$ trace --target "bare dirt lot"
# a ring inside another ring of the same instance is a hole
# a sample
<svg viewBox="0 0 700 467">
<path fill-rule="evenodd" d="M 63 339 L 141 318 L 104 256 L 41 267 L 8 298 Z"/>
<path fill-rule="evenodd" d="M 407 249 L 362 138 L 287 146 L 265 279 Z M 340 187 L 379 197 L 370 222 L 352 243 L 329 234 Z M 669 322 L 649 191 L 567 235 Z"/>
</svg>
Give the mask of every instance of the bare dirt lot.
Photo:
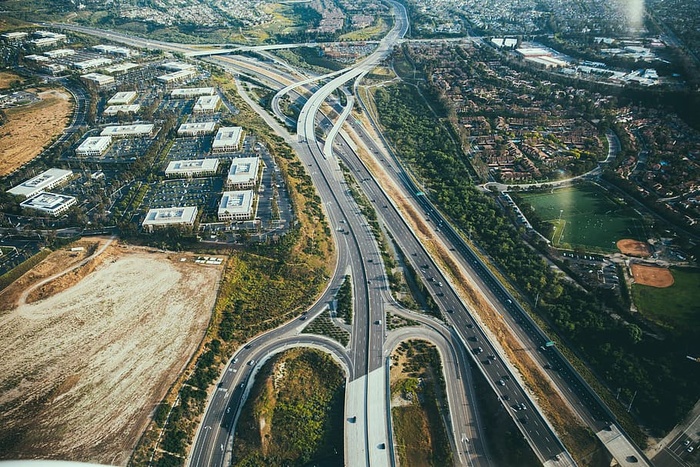
<svg viewBox="0 0 700 467">
<path fill-rule="evenodd" d="M 22 81 L 21 77 L 13 73 L 2 71 L 0 74 L 0 89 L 5 89 L 9 88 L 11 83 L 15 81 Z"/>
<path fill-rule="evenodd" d="M 47 144 L 67 126 L 72 107 L 69 94 L 65 91 L 52 90 L 39 90 L 38 95 L 41 101 L 30 105 L 5 109 L 8 121 L 0 127 L 0 176 L 7 175 L 38 155 Z"/>
<path fill-rule="evenodd" d="M 649 246 L 646 242 L 639 241 L 630 239 L 622 239 L 617 242 L 617 248 L 624 254 L 632 256 L 641 257 L 649 257 L 651 253 Z"/>
<path fill-rule="evenodd" d="M 0 362 L 0 458 L 49 458 L 124 465 L 154 409 L 196 349 L 207 327 L 223 267 L 197 264 L 186 254 L 166 254 L 143 248 L 91 241 L 82 241 L 85 251 L 73 252 L 67 249 L 56 252 L 0 294 L 0 303 L 30 302 L 0 313 L 0 344 L 4 354 Z M 67 274 L 35 287 L 55 274 L 57 264 L 63 268 L 78 265 Z"/>
<path fill-rule="evenodd" d="M 661 288 L 670 287 L 675 282 L 672 273 L 666 268 L 664 268 L 639 264 L 631 264 L 631 270 L 635 283 L 645 285 Z"/>
</svg>

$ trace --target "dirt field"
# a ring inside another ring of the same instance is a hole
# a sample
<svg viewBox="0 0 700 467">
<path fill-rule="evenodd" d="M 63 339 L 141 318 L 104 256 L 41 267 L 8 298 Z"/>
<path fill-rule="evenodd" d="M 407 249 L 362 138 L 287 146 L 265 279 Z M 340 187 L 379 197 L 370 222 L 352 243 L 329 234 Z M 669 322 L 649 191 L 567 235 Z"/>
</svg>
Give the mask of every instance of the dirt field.
<svg viewBox="0 0 700 467">
<path fill-rule="evenodd" d="M 4 109 L 9 121 L 0 127 L 0 176 L 7 175 L 40 154 L 41 150 L 57 135 L 61 133 L 68 123 L 72 108 L 69 93 L 53 89 L 39 92 L 40 102 L 21 107 Z"/>
<path fill-rule="evenodd" d="M 630 239 L 623 239 L 618 241 L 616 245 L 619 250 L 624 254 L 632 256 L 641 257 L 649 257 L 651 253 L 649 246 L 646 242 L 639 241 Z"/>
<path fill-rule="evenodd" d="M 0 362 L 0 458 L 47 458 L 124 465 L 155 407 L 196 349 L 206 329 L 214 302 L 222 267 L 197 264 L 185 254 L 168 254 L 106 242 L 83 241 L 84 252 L 71 252 L 67 249 L 52 254 L 32 271 L 0 294 L 0 304 L 33 301 L 0 313 L 0 344 L 4 354 Z M 54 279 L 57 265 L 75 267 L 69 274 Z M 94 251 L 101 253 L 90 259 Z"/>
<path fill-rule="evenodd" d="M 0 89 L 7 89 L 13 81 L 21 81 L 21 77 L 13 73 L 8 72 L 4 71 L 0 71 Z"/>
<path fill-rule="evenodd" d="M 670 287 L 675 282 L 672 274 L 668 269 L 654 266 L 650 266 L 639 264 L 631 264 L 631 272 L 636 284 L 646 285 L 661 288 Z"/>
</svg>

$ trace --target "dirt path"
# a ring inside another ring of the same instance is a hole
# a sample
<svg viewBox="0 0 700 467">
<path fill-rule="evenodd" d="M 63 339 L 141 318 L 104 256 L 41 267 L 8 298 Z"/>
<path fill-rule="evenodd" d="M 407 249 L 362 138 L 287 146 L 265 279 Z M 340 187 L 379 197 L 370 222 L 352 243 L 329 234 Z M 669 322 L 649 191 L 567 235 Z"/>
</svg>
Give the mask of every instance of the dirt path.
<svg viewBox="0 0 700 467">
<path fill-rule="evenodd" d="M 82 259 L 69 249 L 55 252 L 36 268 L 35 281 L 23 281 L 28 290 L 11 295 L 23 297 L 21 306 L 6 311 L 0 323 L 0 348 L 4 349 L 0 363 L 0 459 L 42 458 L 125 465 L 153 410 L 185 366 L 204 335 L 214 303 L 223 266 L 195 264 L 193 255 L 173 254 L 103 240 L 94 254 Z M 48 290 L 39 300 L 27 304 L 42 287 Z M 83 242 L 87 247 L 96 247 L 97 239 Z M 55 266 L 69 264 L 66 270 L 56 273 Z"/>
<path fill-rule="evenodd" d="M 61 277 L 74 270 L 85 265 L 104 252 L 112 243 L 115 237 L 112 236 L 96 251 L 91 255 L 74 265 L 65 270 L 48 277 L 29 287 L 22 292 L 16 305 L 21 306 L 26 304 L 27 298 L 31 293 L 40 287 L 60 277 Z"/>
</svg>

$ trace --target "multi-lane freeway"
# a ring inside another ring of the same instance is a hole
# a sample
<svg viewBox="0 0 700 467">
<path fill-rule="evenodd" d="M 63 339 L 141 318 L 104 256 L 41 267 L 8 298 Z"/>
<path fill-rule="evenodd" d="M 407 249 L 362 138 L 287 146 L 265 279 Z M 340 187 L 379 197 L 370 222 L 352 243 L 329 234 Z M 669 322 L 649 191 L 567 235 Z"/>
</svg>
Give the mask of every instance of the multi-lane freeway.
<svg viewBox="0 0 700 467">
<path fill-rule="evenodd" d="M 364 193 L 375 204 L 378 216 L 427 286 L 450 328 L 452 347 L 447 346 L 444 331 L 420 331 L 415 334 L 438 342 L 444 357 L 449 354 L 460 371 L 445 370 L 453 424 L 453 447 L 458 454 L 454 461 L 466 465 L 489 464 L 488 454 L 482 444 L 474 405 L 469 403 L 460 409 L 453 402 L 470 400 L 469 386 L 461 375 L 468 374 L 464 357 L 470 358 L 492 387 L 542 462 L 548 465 L 573 465 L 573 461 L 512 367 L 489 332 L 463 303 L 442 271 L 405 221 L 402 214 L 363 164 L 337 122 L 325 142 L 318 141 L 319 123 L 325 120 L 320 107 L 334 91 L 354 79 L 359 79 L 381 61 L 408 29 L 407 15 L 402 5 L 390 0 L 395 16 L 394 26 L 372 54 L 357 64 L 324 79 L 330 80 L 308 98 L 297 121 L 298 140 L 294 141 L 281 125 L 252 102 L 247 102 L 262 115 L 273 129 L 291 144 L 310 173 L 333 229 L 338 255 L 337 267 L 326 291 L 309 312 L 308 320 L 299 318 L 269 333 L 259 336 L 236 354 L 227 367 L 208 405 L 189 459 L 190 465 L 225 465 L 229 458 L 238 415 L 254 374 L 264 359 L 290 346 L 314 346 L 335 355 L 348 377 L 346 413 L 354 422 L 345 425 L 346 438 L 345 461 L 348 465 L 394 465 L 387 398 L 386 356 L 397 340 L 408 336 L 404 330 L 400 336 L 389 334 L 385 326 L 385 307 L 392 302 L 381 258 L 374 236 L 347 189 L 338 162 L 340 157 L 360 184 Z M 479 288 L 508 322 L 525 347 L 536 350 L 547 338 L 438 210 L 434 208 L 393 156 L 383 161 L 384 169 L 433 225 L 433 233 L 448 245 Z M 555 348 L 533 353 L 539 365 L 560 370 L 550 376 L 582 419 L 595 429 L 608 425 L 612 415 Z M 323 337 L 299 334 L 300 330 L 331 301 L 343 277 L 348 271 L 352 274 L 355 308 L 352 339 L 349 351 Z M 221 57 L 216 62 L 264 79 L 287 92 L 320 79 L 316 77 L 306 80 L 294 75 L 288 66 L 283 70 L 271 65 Z M 109 32 L 106 38 L 131 44 L 186 53 L 193 50 L 187 46 L 125 37 Z M 351 125 L 371 154 L 385 151 L 356 122 Z M 644 466 L 644 455 L 633 449 L 634 453 Z M 343 120 L 350 111 L 341 113 Z"/>
</svg>

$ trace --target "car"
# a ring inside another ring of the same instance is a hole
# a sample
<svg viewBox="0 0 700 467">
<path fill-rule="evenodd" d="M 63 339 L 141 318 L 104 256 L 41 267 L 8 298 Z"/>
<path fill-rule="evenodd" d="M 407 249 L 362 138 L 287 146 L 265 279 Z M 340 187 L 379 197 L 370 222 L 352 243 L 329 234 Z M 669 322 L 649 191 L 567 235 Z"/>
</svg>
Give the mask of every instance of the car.
<svg viewBox="0 0 700 467">
<path fill-rule="evenodd" d="M 301 316 L 300 319 L 302 321 L 306 320 L 307 316 Z"/>
<path fill-rule="evenodd" d="M 376 320 L 375 323 L 376 325 L 380 325 L 382 324 L 382 320 Z"/>
<path fill-rule="evenodd" d="M 248 363 L 249 366 L 253 366 L 255 364 L 255 360 L 253 359 L 251 359 Z"/>
<path fill-rule="evenodd" d="M 452 314 L 450 313 L 454 313 L 454 310 L 450 309 L 447 309 L 446 312 Z"/>
<path fill-rule="evenodd" d="M 501 378 L 498 382 L 498 383 L 500 386 L 504 386 L 505 384 L 505 380 L 504 382 Z"/>
<path fill-rule="evenodd" d="M 474 349 L 475 353 L 478 353 L 476 354 L 483 352 L 483 348 L 482 347 L 478 347 Z"/>
<path fill-rule="evenodd" d="M 506 401 L 508 401 L 510 399 L 509 395 L 505 394 L 503 396 L 502 394 L 502 399 Z"/>
<path fill-rule="evenodd" d="M 692 453 L 694 451 L 694 447 L 693 446 L 689 446 L 686 450 L 688 453 Z"/>
<path fill-rule="evenodd" d="M 491 363 L 491 361 L 487 359 L 485 360 L 483 360 L 482 363 L 486 365 L 490 365 Z"/>
<path fill-rule="evenodd" d="M 238 362 L 238 358 L 237 357 L 233 359 L 232 363 L 234 364 Z"/>
<path fill-rule="evenodd" d="M 245 383 L 242 383 L 238 386 L 242 389 L 245 388 Z"/>
<path fill-rule="evenodd" d="M 473 325 L 472 323 L 468 323 L 467 322 L 466 327 L 471 329 L 472 327 L 473 329 Z"/>
<path fill-rule="evenodd" d="M 470 341 L 476 342 L 478 340 L 477 336 L 472 336 L 468 338 Z"/>
<path fill-rule="evenodd" d="M 442 282 L 437 282 L 437 286 L 440 287 L 444 286 L 443 285 Z"/>
<path fill-rule="evenodd" d="M 526 406 L 524 403 L 520 403 L 519 405 L 519 409 L 522 410 L 526 410 L 527 407 Z"/>
</svg>

